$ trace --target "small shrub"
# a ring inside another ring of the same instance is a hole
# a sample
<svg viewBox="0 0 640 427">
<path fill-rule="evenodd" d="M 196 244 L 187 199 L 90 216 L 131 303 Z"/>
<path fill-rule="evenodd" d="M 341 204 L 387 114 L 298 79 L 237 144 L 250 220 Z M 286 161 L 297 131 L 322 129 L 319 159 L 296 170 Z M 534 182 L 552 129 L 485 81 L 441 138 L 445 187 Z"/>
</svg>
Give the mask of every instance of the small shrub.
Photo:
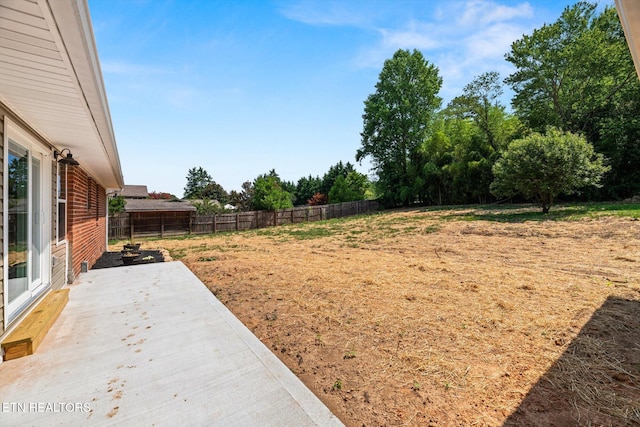
<svg viewBox="0 0 640 427">
<path fill-rule="evenodd" d="M 320 193 L 316 193 L 308 200 L 308 204 L 312 206 L 324 205 L 328 204 L 328 197 L 326 194 Z"/>
</svg>

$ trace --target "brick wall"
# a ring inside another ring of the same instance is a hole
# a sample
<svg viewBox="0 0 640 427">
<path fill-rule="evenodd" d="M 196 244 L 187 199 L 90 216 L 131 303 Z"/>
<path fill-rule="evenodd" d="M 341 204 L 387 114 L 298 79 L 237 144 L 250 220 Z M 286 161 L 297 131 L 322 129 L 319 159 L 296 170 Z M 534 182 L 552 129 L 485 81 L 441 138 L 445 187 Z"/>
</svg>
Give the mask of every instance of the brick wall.
<svg viewBox="0 0 640 427">
<path fill-rule="evenodd" d="M 106 249 L 106 223 L 107 219 L 106 194 L 105 189 L 101 186 L 83 170 L 81 166 L 69 166 L 67 174 L 67 216 L 68 220 L 67 231 L 67 239 L 69 243 L 69 278 L 71 282 L 81 272 L 81 262 L 88 261 L 89 269 Z"/>
</svg>

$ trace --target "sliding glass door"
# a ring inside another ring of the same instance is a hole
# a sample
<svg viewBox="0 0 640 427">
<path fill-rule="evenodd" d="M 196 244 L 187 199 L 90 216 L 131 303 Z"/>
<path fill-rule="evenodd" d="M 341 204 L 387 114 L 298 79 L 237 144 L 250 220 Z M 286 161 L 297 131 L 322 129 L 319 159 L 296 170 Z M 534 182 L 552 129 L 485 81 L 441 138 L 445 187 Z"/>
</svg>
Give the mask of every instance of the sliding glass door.
<svg viewBox="0 0 640 427">
<path fill-rule="evenodd" d="M 45 253 L 45 213 L 43 209 L 43 154 L 34 150 L 27 144 L 23 145 L 9 138 L 9 144 L 7 152 L 7 200 L 7 230 L 5 235 L 8 258 L 8 285 L 6 289 L 8 306 L 8 317 L 10 321 L 43 290 L 43 268 L 46 264 Z"/>
</svg>

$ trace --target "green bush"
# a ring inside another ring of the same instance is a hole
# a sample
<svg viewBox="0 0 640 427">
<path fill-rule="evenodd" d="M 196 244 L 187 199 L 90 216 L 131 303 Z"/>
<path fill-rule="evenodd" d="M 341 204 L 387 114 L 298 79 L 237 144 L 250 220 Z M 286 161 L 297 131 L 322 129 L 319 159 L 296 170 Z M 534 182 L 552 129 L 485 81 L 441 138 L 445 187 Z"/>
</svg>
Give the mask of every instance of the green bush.
<svg viewBox="0 0 640 427">
<path fill-rule="evenodd" d="M 567 195 L 575 193 L 578 189 L 589 186 L 600 186 L 601 177 L 611 168 L 604 165 L 603 155 L 594 152 L 593 147 L 581 136 L 549 127 L 545 135 L 534 133 L 524 138 L 513 141 L 493 167 L 494 179 L 491 185 L 491 192 L 498 197 L 521 195 L 538 203 L 544 213 L 548 213 L 557 195 Z"/>
</svg>

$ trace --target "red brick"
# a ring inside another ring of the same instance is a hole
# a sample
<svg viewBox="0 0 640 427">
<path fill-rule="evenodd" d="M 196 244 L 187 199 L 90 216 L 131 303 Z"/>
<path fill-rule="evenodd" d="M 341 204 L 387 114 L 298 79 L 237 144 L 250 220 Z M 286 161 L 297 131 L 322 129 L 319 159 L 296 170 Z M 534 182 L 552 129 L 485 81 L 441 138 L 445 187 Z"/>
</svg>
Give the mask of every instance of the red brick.
<svg viewBox="0 0 640 427">
<path fill-rule="evenodd" d="M 67 177 L 68 194 L 67 199 L 67 215 L 68 219 L 67 234 L 70 250 L 70 275 L 72 280 L 81 270 L 81 263 L 86 260 L 90 268 L 106 249 L 106 224 L 107 220 L 106 197 L 105 188 L 100 185 L 83 170 L 79 166 L 68 168 Z"/>
</svg>

